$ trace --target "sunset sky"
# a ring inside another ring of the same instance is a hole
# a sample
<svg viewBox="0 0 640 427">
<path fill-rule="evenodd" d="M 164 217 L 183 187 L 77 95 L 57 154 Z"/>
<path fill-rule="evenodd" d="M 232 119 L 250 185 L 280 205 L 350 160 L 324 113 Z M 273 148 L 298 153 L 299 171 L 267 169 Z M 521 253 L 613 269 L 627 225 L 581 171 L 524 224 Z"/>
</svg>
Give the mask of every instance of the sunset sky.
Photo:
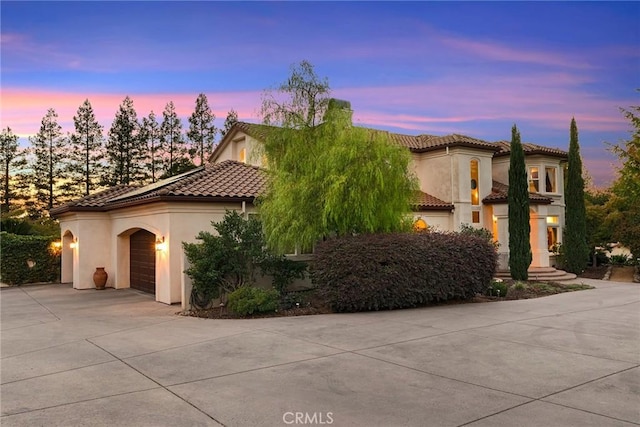
<svg viewBox="0 0 640 427">
<path fill-rule="evenodd" d="M 73 116 L 82 102 L 88 97 L 107 132 L 120 102 L 129 94 L 140 119 L 152 110 L 159 116 L 168 101 L 173 101 L 186 129 L 198 93 L 206 93 L 220 128 L 230 108 L 237 110 L 242 121 L 258 122 L 262 91 L 281 82 L 288 76 L 290 65 L 306 59 L 315 65 L 317 74 L 328 78 L 335 97 L 351 101 L 356 124 L 413 135 L 459 133 L 491 141 L 510 138 L 511 125 L 518 124 L 524 141 L 567 149 L 571 117 L 577 118 L 584 163 L 598 186 L 606 185 L 614 178 L 614 159 L 602 141 L 616 142 L 629 137 L 629 125 L 618 109 L 640 103 L 640 2 L 405 2 L 114 2 L 17 2 L 1 1 L 1 128 L 10 127 L 27 146 L 27 137 L 36 133 L 48 108 L 55 108 L 64 131 L 73 132 Z"/>
</svg>

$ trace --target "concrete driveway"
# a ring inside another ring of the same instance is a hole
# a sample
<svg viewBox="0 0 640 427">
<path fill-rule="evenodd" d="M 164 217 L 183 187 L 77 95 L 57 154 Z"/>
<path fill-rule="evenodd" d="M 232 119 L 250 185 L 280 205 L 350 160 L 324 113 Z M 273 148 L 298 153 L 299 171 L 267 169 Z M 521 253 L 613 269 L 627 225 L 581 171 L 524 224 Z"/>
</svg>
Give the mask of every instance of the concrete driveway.
<svg viewBox="0 0 640 427">
<path fill-rule="evenodd" d="M 640 424 L 640 285 L 583 280 L 599 288 L 532 300 L 447 306 L 382 312 L 247 320 L 207 320 L 174 315 L 180 308 L 154 302 L 151 297 L 131 290 L 77 291 L 64 284 L 1 289 L 1 426 L 210 426 L 275 426 L 300 425 L 373 426 L 620 426 Z"/>
</svg>

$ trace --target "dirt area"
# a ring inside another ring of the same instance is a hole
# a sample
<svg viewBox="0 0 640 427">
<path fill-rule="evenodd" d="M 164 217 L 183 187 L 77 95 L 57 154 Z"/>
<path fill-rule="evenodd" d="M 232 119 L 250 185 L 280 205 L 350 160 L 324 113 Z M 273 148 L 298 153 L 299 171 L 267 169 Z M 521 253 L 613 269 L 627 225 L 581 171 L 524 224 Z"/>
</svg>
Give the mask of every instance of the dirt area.
<svg viewBox="0 0 640 427">
<path fill-rule="evenodd" d="M 606 273 L 609 267 L 609 264 L 605 264 L 594 267 L 592 266 L 588 266 L 583 273 L 582 273 L 577 276 L 584 278 L 595 279 L 602 280 Z"/>
</svg>

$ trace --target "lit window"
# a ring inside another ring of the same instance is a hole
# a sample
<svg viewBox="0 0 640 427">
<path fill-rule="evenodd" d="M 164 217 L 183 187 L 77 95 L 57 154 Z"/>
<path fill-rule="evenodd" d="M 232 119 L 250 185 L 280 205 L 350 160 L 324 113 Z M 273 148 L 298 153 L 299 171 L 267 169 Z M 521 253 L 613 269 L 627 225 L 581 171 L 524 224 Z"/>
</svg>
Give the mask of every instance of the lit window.
<svg viewBox="0 0 640 427">
<path fill-rule="evenodd" d="M 557 248 L 558 240 L 558 227 L 549 226 L 547 228 L 548 246 L 548 250 L 552 252 L 556 252 Z"/>
<path fill-rule="evenodd" d="M 479 168 L 477 160 L 471 160 L 470 164 L 471 186 L 471 201 L 472 205 L 479 205 L 479 175 L 478 170 Z"/>
<path fill-rule="evenodd" d="M 473 223 L 477 224 L 480 223 L 480 212 L 478 211 L 472 211 L 472 223 Z"/>
<path fill-rule="evenodd" d="M 559 216 L 546 216 L 547 228 L 548 250 L 552 252 L 557 252 L 558 243 L 559 225 Z"/>
<path fill-rule="evenodd" d="M 531 167 L 529 170 L 529 191 L 532 192 L 539 192 L 539 171 L 538 167 Z"/>
<path fill-rule="evenodd" d="M 419 220 L 415 221 L 413 226 L 415 231 L 424 231 L 428 229 L 428 224 L 422 219 L 417 219 Z"/>
<path fill-rule="evenodd" d="M 247 162 L 246 161 L 246 149 L 244 148 L 242 148 L 239 153 L 239 161 L 243 163 Z"/>
<path fill-rule="evenodd" d="M 556 181 L 556 170 L 558 170 L 554 167 L 546 167 L 545 169 L 545 173 L 546 187 L 545 185 L 546 192 L 551 193 L 555 193 L 557 192 Z"/>
</svg>

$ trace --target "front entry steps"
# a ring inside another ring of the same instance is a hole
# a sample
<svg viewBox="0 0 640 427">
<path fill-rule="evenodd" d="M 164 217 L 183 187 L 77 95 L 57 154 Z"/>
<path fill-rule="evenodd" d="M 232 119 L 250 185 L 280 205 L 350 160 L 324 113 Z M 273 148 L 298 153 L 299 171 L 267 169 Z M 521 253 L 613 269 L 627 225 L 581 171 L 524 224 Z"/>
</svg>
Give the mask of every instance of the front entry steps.
<svg viewBox="0 0 640 427">
<path fill-rule="evenodd" d="M 528 280 L 534 280 L 554 282 L 571 281 L 577 279 L 576 275 L 565 271 L 556 269 L 553 267 L 533 267 L 528 269 Z M 506 279 L 511 279 L 509 270 L 498 270 L 495 275 L 495 278 Z"/>
</svg>

